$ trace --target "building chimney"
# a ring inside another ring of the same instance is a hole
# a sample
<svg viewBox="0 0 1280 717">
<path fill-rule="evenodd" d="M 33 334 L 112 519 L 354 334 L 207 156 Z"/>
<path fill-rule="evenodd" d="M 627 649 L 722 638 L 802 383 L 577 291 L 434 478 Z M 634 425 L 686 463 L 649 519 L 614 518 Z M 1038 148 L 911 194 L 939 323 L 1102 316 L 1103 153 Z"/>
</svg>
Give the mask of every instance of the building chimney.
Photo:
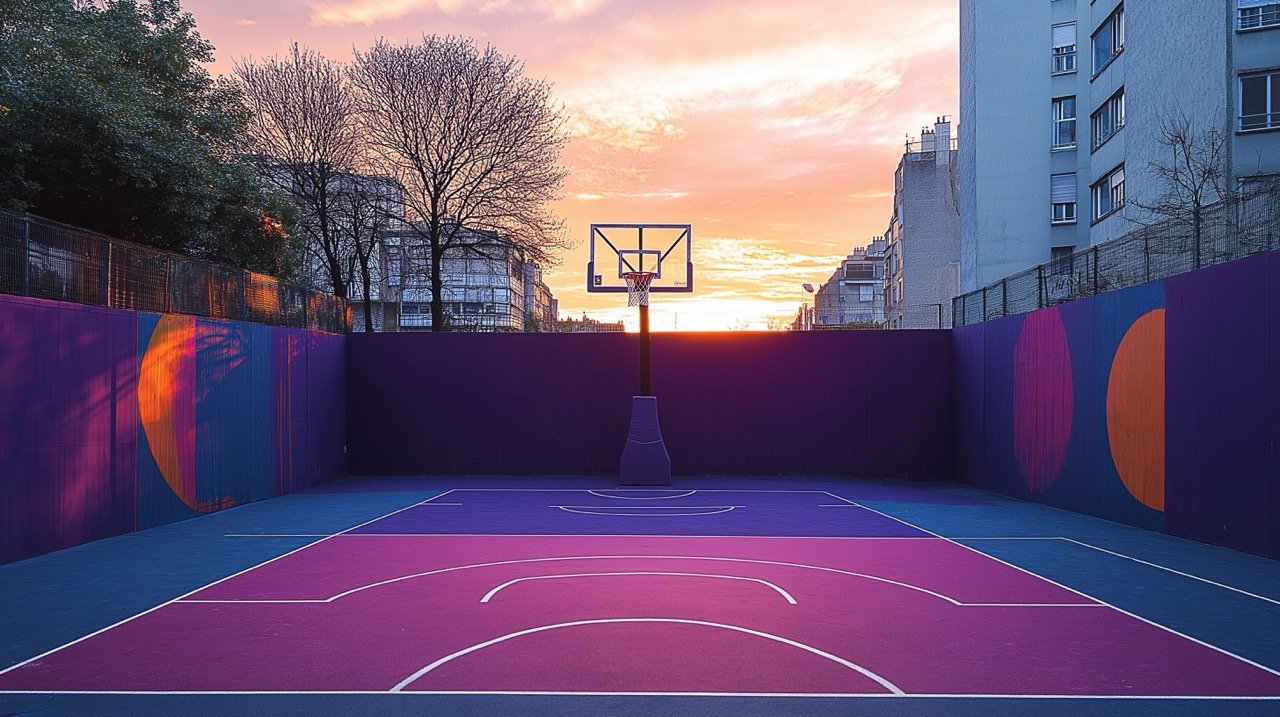
<svg viewBox="0 0 1280 717">
<path fill-rule="evenodd" d="M 936 166 L 945 166 L 949 164 L 949 159 L 951 131 L 951 123 L 945 115 L 937 119 L 934 132 L 935 136 L 936 151 L 935 160 Z"/>
<path fill-rule="evenodd" d="M 935 139 L 933 130 L 922 127 L 921 131 L 920 140 L 919 151 L 923 153 L 933 152 L 935 149 Z"/>
</svg>

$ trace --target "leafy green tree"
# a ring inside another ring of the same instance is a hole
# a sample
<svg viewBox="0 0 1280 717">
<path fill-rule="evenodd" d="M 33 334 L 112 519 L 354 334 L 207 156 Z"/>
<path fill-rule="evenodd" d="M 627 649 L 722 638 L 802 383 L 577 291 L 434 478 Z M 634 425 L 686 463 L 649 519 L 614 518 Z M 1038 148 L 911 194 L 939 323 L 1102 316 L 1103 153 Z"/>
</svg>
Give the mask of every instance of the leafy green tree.
<svg viewBox="0 0 1280 717">
<path fill-rule="evenodd" d="M 0 19 L 0 204 L 154 246 L 240 264 L 256 270 L 277 273 L 288 268 L 288 233 L 280 229 L 288 218 L 283 203 L 265 188 L 254 165 L 235 158 L 236 141 L 249 119 L 241 95 L 231 82 L 212 78 L 201 64 L 212 59 L 212 46 L 196 32 L 193 18 L 174 0 L 5 0 Z"/>
</svg>

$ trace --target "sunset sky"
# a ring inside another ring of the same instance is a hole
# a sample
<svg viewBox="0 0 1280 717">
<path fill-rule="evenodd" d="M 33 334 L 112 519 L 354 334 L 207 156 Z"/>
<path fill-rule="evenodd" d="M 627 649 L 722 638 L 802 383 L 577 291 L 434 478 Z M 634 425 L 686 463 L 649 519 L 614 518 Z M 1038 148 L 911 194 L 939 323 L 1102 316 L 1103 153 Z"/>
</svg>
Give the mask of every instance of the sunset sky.
<svg viewBox="0 0 1280 717">
<path fill-rule="evenodd" d="M 233 60 L 283 54 L 293 41 L 343 61 L 381 36 L 397 42 L 419 40 L 423 34 L 463 34 L 524 60 L 528 76 L 548 80 L 567 114 L 572 137 L 561 160 L 571 172 L 557 209 L 579 246 L 543 276 L 560 303 L 560 315 L 625 321 L 634 330 L 635 313 L 618 294 L 590 294 L 584 289 L 588 225 L 594 222 L 665 222 L 693 224 L 696 294 L 655 295 L 650 311 L 653 330 L 765 329 L 770 316 L 792 318 L 805 295 L 800 285 L 823 283 L 847 253 L 885 231 L 891 208 L 893 174 L 906 136 L 957 110 L 957 3 L 953 0 L 915 0 L 905 3 L 876 0 L 630 0 L 183 0 L 202 35 L 216 46 L 213 73 L 229 73 Z"/>
</svg>

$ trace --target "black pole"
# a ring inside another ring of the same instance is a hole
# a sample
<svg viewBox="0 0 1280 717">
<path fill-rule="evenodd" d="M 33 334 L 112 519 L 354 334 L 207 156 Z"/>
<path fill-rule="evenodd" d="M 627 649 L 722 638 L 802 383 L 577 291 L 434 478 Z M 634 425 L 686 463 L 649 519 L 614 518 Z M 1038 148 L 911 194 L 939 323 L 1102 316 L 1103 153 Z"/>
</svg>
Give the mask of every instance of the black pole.
<svg viewBox="0 0 1280 717">
<path fill-rule="evenodd" d="M 640 329 L 640 396 L 651 396 L 650 367 L 650 338 L 648 304 L 639 305 Z"/>
</svg>

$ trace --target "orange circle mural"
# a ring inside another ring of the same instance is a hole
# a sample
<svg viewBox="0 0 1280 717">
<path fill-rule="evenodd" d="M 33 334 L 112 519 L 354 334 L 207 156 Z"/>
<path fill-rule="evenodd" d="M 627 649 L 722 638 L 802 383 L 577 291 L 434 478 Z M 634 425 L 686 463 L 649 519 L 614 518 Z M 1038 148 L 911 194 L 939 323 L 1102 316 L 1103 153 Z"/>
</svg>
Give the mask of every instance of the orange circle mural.
<svg viewBox="0 0 1280 717">
<path fill-rule="evenodd" d="M 1144 505 L 1158 511 L 1164 511 L 1165 465 L 1165 309 L 1155 309 L 1139 317 L 1124 335 L 1117 349 L 1108 380 L 1106 412 L 1108 435 L 1113 463 L 1126 489 Z"/>
<path fill-rule="evenodd" d="M 196 465 L 196 322 L 192 316 L 165 315 L 160 318 L 151 335 L 140 363 L 137 391 L 139 416 L 148 447 L 158 469 L 172 492 L 192 509 L 202 512 L 217 510 L 236 504 L 233 498 L 202 502 L 197 496 Z"/>
</svg>

